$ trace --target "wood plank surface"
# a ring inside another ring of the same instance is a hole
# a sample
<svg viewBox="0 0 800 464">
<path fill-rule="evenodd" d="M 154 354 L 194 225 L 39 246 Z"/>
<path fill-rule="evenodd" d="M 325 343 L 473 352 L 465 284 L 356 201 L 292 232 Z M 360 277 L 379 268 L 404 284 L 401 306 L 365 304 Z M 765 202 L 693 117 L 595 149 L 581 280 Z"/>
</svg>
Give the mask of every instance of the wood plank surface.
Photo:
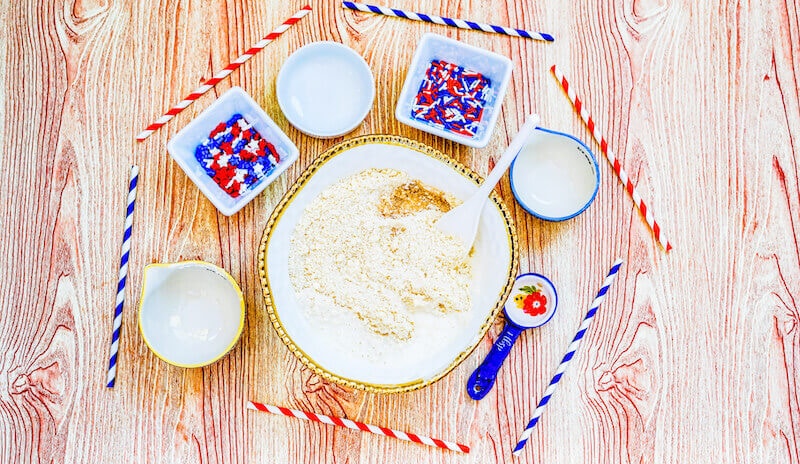
<svg viewBox="0 0 800 464">
<path fill-rule="evenodd" d="M 389 6 L 552 33 L 557 41 L 547 43 L 348 11 L 332 0 L 313 1 L 313 12 L 142 144 L 133 136 L 303 5 L 301 1 L 19 1 L 0 4 L 0 274 L 0 463 L 221 463 L 514 462 L 511 452 L 613 259 L 622 256 L 626 264 L 518 462 L 599 463 L 800 463 L 800 70 L 800 1 L 653 0 L 498 2 L 394 0 Z M 501 316 L 475 351 L 459 366 L 436 384 L 410 393 L 385 395 L 354 391 L 324 381 L 301 365 L 283 344 L 267 318 L 257 272 L 257 249 L 269 214 L 300 173 L 324 150 L 352 136 L 377 133 L 400 134 L 441 150 L 485 175 L 530 111 L 541 113 L 543 126 L 575 134 L 592 148 L 601 164 L 601 185 L 596 201 L 585 213 L 567 222 L 551 223 L 532 218 L 515 201 L 506 177 L 498 189 L 513 213 L 522 246 L 520 271 L 550 275 L 560 293 L 559 311 L 550 324 L 523 334 L 502 369 L 494 390 L 479 403 L 466 396 L 465 380 L 484 357 L 503 325 Z M 237 215 L 223 217 L 168 156 L 165 142 L 231 86 L 243 86 L 300 147 L 300 160 Z M 187 259 L 204 259 L 229 270 L 245 292 L 247 312 L 244 336 L 228 356 L 208 368 L 186 370 L 159 361 L 142 342 L 135 319 L 144 265 Z M 468 148 L 397 123 L 393 110 L 416 44 L 424 32 L 434 32 L 506 55 L 514 61 L 513 75 L 492 140 L 485 149 Z M 320 39 L 342 42 L 366 58 L 378 82 L 374 107 L 352 134 L 328 141 L 305 136 L 290 125 L 276 104 L 275 79 L 283 61 L 300 46 Z M 548 69 L 555 63 L 568 75 L 675 247 L 668 255 L 660 248 Z M 117 386 L 105 389 L 127 177 L 132 162 L 141 167 Z M 473 450 L 465 455 L 345 429 L 244 410 L 248 399 L 327 414 L 468 444 Z"/>
</svg>

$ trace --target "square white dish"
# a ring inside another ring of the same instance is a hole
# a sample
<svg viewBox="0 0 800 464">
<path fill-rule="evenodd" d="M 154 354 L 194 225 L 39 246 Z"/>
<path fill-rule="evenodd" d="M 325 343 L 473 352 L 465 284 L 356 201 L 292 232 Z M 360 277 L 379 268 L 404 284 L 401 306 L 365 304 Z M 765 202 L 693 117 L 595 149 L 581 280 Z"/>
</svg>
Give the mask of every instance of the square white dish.
<svg viewBox="0 0 800 464">
<path fill-rule="evenodd" d="M 263 110 L 252 97 L 239 87 L 233 87 L 221 96 L 205 110 L 170 139 L 167 145 L 169 154 L 189 177 L 222 214 L 229 216 L 237 212 L 260 193 L 299 157 L 299 151 L 297 147 Z M 263 138 L 273 144 L 280 157 L 279 161 L 270 173 L 248 189 L 238 197 L 234 198 L 222 189 L 205 170 L 195 156 L 195 152 L 199 144 L 208 138 L 211 131 L 221 122 L 227 121 L 238 112 Z"/>
<path fill-rule="evenodd" d="M 410 66 L 407 72 L 405 82 L 396 106 L 395 117 L 401 122 L 417 129 L 475 148 L 485 147 L 488 143 L 500 112 L 500 108 L 510 80 L 513 62 L 507 57 L 433 33 L 426 33 L 419 42 Z M 412 111 L 418 91 L 430 65 L 433 60 L 441 60 L 481 74 L 490 80 L 491 94 L 487 99 L 475 135 L 469 136 L 460 134 L 437 127 L 425 121 L 412 116 Z"/>
</svg>

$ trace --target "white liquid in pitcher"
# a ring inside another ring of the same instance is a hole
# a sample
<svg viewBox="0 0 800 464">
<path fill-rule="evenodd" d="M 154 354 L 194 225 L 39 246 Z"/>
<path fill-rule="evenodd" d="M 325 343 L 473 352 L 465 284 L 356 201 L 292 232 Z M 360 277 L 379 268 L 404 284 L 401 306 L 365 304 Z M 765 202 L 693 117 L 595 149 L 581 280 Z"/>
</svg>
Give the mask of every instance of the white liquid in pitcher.
<svg viewBox="0 0 800 464">
<path fill-rule="evenodd" d="M 522 202 L 539 215 L 551 218 L 560 218 L 574 214 L 586 205 L 592 197 L 595 188 L 596 178 L 592 163 L 587 154 L 583 153 L 577 146 L 566 149 L 553 149 L 555 144 L 527 144 L 522 150 L 515 162 L 513 181 L 516 193 Z"/>
<path fill-rule="evenodd" d="M 190 365 L 204 362 L 222 354 L 236 336 L 238 331 L 240 316 L 239 296 L 226 278 L 210 270 L 196 267 L 187 267 L 176 270 L 170 275 L 148 296 L 150 312 L 147 318 L 143 318 L 144 330 L 149 334 L 148 339 L 155 349 L 173 362 Z"/>
</svg>

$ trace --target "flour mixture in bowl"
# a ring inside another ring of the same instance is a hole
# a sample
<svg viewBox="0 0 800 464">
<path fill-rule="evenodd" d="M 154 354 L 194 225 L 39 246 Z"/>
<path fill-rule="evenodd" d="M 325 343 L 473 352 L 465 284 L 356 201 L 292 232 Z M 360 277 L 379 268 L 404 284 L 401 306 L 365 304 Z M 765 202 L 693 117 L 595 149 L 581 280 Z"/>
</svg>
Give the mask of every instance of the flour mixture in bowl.
<svg viewBox="0 0 800 464">
<path fill-rule="evenodd" d="M 444 329 L 460 326 L 472 306 L 469 288 L 472 278 L 470 254 L 459 240 L 438 230 L 435 224 L 439 217 L 459 203 L 455 198 L 430 187 L 400 171 L 392 169 L 367 169 L 343 179 L 327 188 L 308 204 L 291 237 L 288 267 L 292 286 L 310 322 L 325 326 L 333 333 L 358 338 L 359 351 L 378 355 L 391 348 L 407 348 L 421 352 L 431 347 Z"/>
<path fill-rule="evenodd" d="M 399 136 L 371 135 L 347 140 L 320 154 L 278 204 L 266 224 L 259 253 L 259 271 L 267 314 L 279 337 L 303 365 L 327 381 L 374 392 L 393 393 L 418 389 L 437 381 L 453 369 L 480 343 L 511 291 L 518 263 L 518 246 L 510 214 L 500 200 L 493 196 L 482 212 L 477 238 L 468 252 L 452 237 L 443 236 L 435 225 L 440 217 L 476 191 L 477 176 L 448 156 L 422 144 Z"/>
</svg>

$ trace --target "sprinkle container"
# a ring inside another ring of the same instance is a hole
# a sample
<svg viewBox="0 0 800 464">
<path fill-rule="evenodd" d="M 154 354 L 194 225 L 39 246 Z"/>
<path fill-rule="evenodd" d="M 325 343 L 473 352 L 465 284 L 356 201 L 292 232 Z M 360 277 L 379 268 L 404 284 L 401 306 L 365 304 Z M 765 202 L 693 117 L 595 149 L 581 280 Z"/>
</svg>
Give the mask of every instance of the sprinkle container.
<svg viewBox="0 0 800 464">
<path fill-rule="evenodd" d="M 228 216 L 234 214 L 261 192 L 299 157 L 299 152 L 296 146 L 251 97 L 239 87 L 234 86 L 173 137 L 167 144 L 168 151 L 172 157 L 219 211 Z"/>
<path fill-rule="evenodd" d="M 395 116 L 400 122 L 416 128 L 471 147 L 480 148 L 487 146 L 500 111 L 500 107 L 509 82 L 512 69 L 512 61 L 501 55 L 432 33 L 427 33 L 420 40 L 410 66 L 396 107 Z"/>
</svg>

